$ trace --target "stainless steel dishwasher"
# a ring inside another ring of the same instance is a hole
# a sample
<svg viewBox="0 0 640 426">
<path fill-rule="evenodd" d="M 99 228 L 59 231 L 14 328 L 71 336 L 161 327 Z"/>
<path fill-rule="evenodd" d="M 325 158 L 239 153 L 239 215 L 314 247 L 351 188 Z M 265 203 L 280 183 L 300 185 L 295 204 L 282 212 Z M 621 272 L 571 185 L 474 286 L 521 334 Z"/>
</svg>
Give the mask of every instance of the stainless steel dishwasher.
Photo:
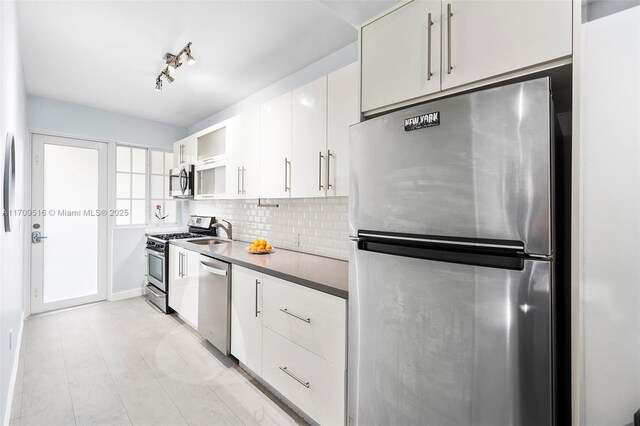
<svg viewBox="0 0 640 426">
<path fill-rule="evenodd" d="M 231 264 L 201 255 L 200 260 L 201 270 L 199 284 L 198 311 L 198 331 L 208 341 L 226 355 L 230 354 L 230 302 Z"/>
</svg>

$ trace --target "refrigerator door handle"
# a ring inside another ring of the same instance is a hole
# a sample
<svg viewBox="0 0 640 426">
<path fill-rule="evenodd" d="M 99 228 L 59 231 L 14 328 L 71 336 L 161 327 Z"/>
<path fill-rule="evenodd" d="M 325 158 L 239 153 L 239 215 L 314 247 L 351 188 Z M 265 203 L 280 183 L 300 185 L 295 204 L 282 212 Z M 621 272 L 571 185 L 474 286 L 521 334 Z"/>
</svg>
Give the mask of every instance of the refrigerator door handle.
<svg viewBox="0 0 640 426">
<path fill-rule="evenodd" d="M 524 244 L 520 242 L 511 242 L 499 243 L 475 241 L 454 240 L 435 238 L 420 237 L 397 235 L 375 234 L 364 232 L 360 232 L 358 241 L 362 241 L 362 237 L 375 239 L 402 241 L 431 244 L 441 244 L 451 246 L 458 246 L 474 248 L 497 249 L 504 249 L 518 251 L 524 251 Z"/>
</svg>

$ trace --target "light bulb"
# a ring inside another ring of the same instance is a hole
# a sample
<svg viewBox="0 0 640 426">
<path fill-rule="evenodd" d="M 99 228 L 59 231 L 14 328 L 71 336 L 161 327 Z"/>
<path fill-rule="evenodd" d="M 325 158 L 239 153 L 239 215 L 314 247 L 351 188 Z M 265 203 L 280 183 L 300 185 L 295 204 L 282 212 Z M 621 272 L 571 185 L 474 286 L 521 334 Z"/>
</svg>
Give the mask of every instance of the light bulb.
<svg viewBox="0 0 640 426">
<path fill-rule="evenodd" d="M 196 63 L 196 62 L 195 58 L 191 55 L 191 51 L 189 49 L 186 53 L 187 59 L 187 63 L 188 65 L 192 65 Z"/>
</svg>

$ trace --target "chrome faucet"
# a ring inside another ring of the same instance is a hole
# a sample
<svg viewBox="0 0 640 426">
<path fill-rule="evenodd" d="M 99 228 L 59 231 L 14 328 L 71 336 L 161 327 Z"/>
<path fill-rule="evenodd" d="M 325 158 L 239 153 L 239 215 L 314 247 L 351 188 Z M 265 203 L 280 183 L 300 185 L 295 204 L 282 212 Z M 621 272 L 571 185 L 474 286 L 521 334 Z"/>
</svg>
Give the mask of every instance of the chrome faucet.
<svg viewBox="0 0 640 426">
<path fill-rule="evenodd" d="M 230 222 L 223 219 L 216 219 L 216 223 L 215 223 L 211 226 L 214 228 L 221 228 L 225 231 L 226 235 L 229 240 L 232 240 L 232 225 Z M 226 223 L 226 226 L 223 224 L 219 222 L 223 222 Z"/>
</svg>

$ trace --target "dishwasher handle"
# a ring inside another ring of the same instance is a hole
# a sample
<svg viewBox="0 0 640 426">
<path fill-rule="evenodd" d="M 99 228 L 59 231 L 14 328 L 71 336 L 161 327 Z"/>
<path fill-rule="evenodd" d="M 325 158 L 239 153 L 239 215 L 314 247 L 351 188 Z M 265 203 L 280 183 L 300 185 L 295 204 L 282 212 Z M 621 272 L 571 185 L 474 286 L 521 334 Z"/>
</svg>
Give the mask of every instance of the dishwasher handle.
<svg viewBox="0 0 640 426">
<path fill-rule="evenodd" d="M 208 272 L 216 275 L 227 276 L 228 272 L 227 270 L 226 270 L 215 268 L 201 261 L 200 264 L 203 269 Z"/>
</svg>

